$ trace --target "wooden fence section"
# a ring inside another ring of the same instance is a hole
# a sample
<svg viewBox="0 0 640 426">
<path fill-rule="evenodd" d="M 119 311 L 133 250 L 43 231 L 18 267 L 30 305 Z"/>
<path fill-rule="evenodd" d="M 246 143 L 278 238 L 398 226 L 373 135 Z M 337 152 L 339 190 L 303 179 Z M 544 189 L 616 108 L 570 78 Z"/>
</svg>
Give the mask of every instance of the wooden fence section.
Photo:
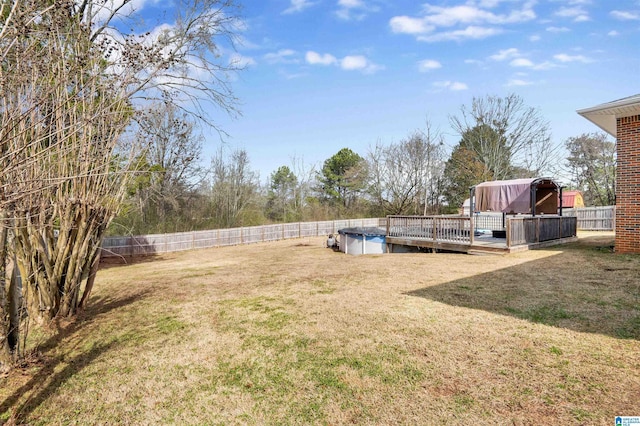
<svg viewBox="0 0 640 426">
<path fill-rule="evenodd" d="M 473 239 L 473 234 L 471 231 L 471 218 L 463 216 L 387 216 L 387 236 L 394 238 L 400 238 L 408 240 L 420 240 L 428 239 L 437 242 L 459 243 L 464 244 L 471 244 Z"/>
<path fill-rule="evenodd" d="M 336 233 L 339 229 L 351 227 L 372 227 L 385 226 L 385 219 L 369 218 L 331 221 L 290 223 L 237 228 L 150 235 L 105 237 L 102 246 L 102 256 L 140 256 L 179 251 L 264 242 L 296 238 L 322 236 Z"/>
<path fill-rule="evenodd" d="M 537 216 L 535 217 L 516 217 L 510 218 L 507 222 L 506 237 L 507 235 L 507 247 L 511 247 L 519 245 L 532 244 L 576 236 L 577 217 L 573 216 Z"/>
<path fill-rule="evenodd" d="M 577 228 L 581 230 L 595 230 L 610 231 L 615 229 L 615 206 L 605 206 L 601 207 L 589 207 L 574 209 L 563 209 L 563 216 L 573 216 L 577 217 Z"/>
</svg>

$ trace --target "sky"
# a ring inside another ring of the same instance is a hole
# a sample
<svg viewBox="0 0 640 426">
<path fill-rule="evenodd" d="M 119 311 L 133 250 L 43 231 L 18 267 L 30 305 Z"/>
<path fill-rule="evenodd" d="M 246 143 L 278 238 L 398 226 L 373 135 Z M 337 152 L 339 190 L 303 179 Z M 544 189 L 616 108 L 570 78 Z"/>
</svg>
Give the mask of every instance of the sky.
<svg viewBox="0 0 640 426">
<path fill-rule="evenodd" d="M 470 105 L 473 97 L 519 95 L 527 106 L 536 108 L 549 123 L 554 143 L 561 144 L 569 137 L 601 130 L 577 114 L 577 110 L 637 94 L 640 69 L 640 0 L 439 0 L 427 2 L 411 0 L 240 0 L 242 23 L 235 55 L 246 67 L 231 80 L 242 115 L 234 119 L 217 110 L 213 118 L 228 135 L 223 143 L 229 148 L 247 150 L 252 168 L 259 172 L 263 182 L 279 167 L 296 161 L 318 168 L 328 158 L 346 146 L 364 157 L 373 145 L 396 143 L 416 131 L 424 130 L 427 122 L 442 133 L 449 151 L 461 139 L 450 126 L 450 117 L 459 114 L 462 105 Z M 219 133 L 206 131 L 205 156 L 212 156 L 221 144 Z"/>
</svg>

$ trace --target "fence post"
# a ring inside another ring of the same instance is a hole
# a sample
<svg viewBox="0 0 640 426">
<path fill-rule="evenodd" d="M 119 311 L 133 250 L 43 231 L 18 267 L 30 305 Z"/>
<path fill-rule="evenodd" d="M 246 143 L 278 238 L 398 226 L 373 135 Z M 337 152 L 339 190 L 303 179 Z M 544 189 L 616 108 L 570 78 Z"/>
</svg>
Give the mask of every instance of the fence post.
<svg viewBox="0 0 640 426">
<path fill-rule="evenodd" d="M 563 218 L 564 217 L 560 216 L 558 222 L 558 234 L 560 239 L 563 238 L 563 229 L 562 224 Z"/>
<path fill-rule="evenodd" d="M 512 219 L 506 219 L 506 242 L 507 248 L 510 248 L 511 246 L 511 239 L 512 241 L 511 234 L 511 230 L 512 228 L 511 223 Z"/>
</svg>

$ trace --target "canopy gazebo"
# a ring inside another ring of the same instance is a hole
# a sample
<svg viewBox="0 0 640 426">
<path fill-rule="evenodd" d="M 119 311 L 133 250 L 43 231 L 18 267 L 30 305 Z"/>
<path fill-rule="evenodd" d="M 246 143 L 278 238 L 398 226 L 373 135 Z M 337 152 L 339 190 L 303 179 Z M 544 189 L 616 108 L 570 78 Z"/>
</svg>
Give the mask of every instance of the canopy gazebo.
<svg viewBox="0 0 640 426">
<path fill-rule="evenodd" d="M 509 180 L 483 182 L 471 188 L 471 199 L 474 205 L 470 212 L 500 212 L 506 214 L 529 214 L 533 216 L 540 214 L 562 214 L 562 188 L 550 178 L 526 178 Z"/>
</svg>

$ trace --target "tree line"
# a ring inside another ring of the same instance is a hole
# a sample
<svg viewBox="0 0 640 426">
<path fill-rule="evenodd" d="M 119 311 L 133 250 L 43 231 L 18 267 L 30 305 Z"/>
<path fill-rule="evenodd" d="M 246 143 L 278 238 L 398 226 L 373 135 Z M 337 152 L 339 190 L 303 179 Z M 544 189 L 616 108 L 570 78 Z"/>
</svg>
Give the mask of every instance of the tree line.
<svg viewBox="0 0 640 426">
<path fill-rule="evenodd" d="M 424 127 L 391 144 L 374 143 L 366 153 L 358 154 L 346 146 L 319 165 L 306 165 L 298 158 L 280 166 L 261 183 L 258 173 L 251 169 L 248 153 L 243 149 L 229 151 L 222 146 L 207 166 L 202 166 L 202 139 L 196 133 L 197 126 L 190 116 L 162 103 L 151 105 L 139 121 L 137 138 L 150 142 L 140 162 L 140 173 L 129 188 L 122 212 L 115 220 L 110 230 L 113 234 L 148 234 L 257 225 L 271 223 L 394 215 L 419 215 L 457 213 L 473 185 L 486 181 L 533 177 L 565 175 L 567 188 L 581 190 L 588 205 L 610 205 L 615 203 L 615 145 L 603 134 L 585 134 L 570 138 L 562 146 L 552 142 L 549 126 L 538 110 L 527 106 L 519 96 L 513 94 L 505 97 L 489 96 L 474 98 L 469 106 L 463 104 L 458 115 L 450 116 L 451 126 L 460 136 L 459 142 L 448 152 L 441 133 L 428 122 Z M 558 163 L 560 155 L 567 157 Z"/>
</svg>

